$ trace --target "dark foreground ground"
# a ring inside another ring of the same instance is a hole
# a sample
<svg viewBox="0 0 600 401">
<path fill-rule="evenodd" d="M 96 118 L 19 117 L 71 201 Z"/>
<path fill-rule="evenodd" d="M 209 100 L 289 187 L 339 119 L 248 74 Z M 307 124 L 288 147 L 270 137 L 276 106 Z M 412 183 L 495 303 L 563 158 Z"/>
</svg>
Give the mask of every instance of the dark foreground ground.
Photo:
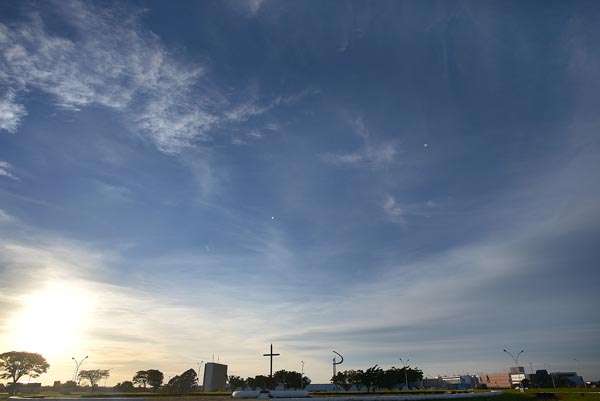
<svg viewBox="0 0 600 401">
<path fill-rule="evenodd" d="M 486 396 L 483 392 L 481 397 L 468 398 L 468 401 L 600 401 L 600 389 L 590 389 L 586 390 L 578 389 L 560 389 L 556 390 L 550 389 L 537 389 L 523 392 L 508 390 L 502 394 L 494 396 Z M 176 395 L 140 394 L 141 393 L 129 394 L 124 393 L 116 394 L 94 394 L 87 393 L 83 394 L 74 394 L 67 396 L 76 399 L 80 399 L 84 400 L 91 397 L 133 397 L 156 398 L 156 401 L 231 401 L 232 399 L 228 393 Z M 49 397 L 66 397 L 65 395 L 48 393 L 49 394 L 19 394 L 19 396 L 40 398 Z M 9 395 L 5 393 L 0 393 L 0 401 L 6 401 Z M 322 397 L 326 394 L 315 393 L 313 397 Z M 409 392 L 395 393 L 404 395 L 409 394 Z M 335 398 L 335 394 L 328 394 L 326 395 Z M 347 396 L 354 395 L 347 393 L 343 396 Z"/>
</svg>

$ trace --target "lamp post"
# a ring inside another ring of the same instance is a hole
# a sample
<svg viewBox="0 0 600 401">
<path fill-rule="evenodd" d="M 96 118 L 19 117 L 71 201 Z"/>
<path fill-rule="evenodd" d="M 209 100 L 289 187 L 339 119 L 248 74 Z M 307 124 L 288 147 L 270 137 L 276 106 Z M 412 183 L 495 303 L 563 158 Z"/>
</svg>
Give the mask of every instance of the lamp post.
<svg viewBox="0 0 600 401">
<path fill-rule="evenodd" d="M 580 372 L 580 364 L 578 359 L 577 358 L 573 358 L 573 360 L 575 363 L 576 370 Z M 580 376 L 582 379 L 584 386 L 584 388 L 587 388 L 587 384 L 583 375 L 581 371 Z"/>
<path fill-rule="evenodd" d="M 72 357 L 72 361 L 73 360 L 75 364 L 75 368 L 74 372 L 73 381 L 78 385 L 79 385 L 79 381 L 78 374 L 80 368 L 83 363 L 88 357 L 89 356 L 85 356 L 85 357 L 78 361 L 75 357 Z"/>
<path fill-rule="evenodd" d="M 303 360 L 300 361 L 301 367 L 301 377 L 300 388 L 303 389 L 304 387 L 303 376 L 304 378 L 304 364 L 305 364 Z"/>
<path fill-rule="evenodd" d="M 503 352 L 509 355 L 513 360 L 515 365 L 514 365 L 515 367 L 518 366 L 518 362 L 520 355 L 524 353 L 525 351 L 523 350 L 519 351 L 516 355 L 512 353 L 509 349 L 503 349 Z"/>
<path fill-rule="evenodd" d="M 406 359 L 405 363 L 402 358 L 399 358 L 401 364 L 405 365 L 404 367 L 403 365 L 405 377 L 405 388 L 408 390 L 407 370 L 407 369 L 409 366 L 410 359 Z"/>
</svg>

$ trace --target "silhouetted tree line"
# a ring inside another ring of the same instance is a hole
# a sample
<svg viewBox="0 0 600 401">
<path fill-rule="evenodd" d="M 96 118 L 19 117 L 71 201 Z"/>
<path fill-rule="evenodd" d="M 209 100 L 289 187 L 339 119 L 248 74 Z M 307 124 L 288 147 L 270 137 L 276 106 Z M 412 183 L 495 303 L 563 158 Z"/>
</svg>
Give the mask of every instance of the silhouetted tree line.
<svg viewBox="0 0 600 401">
<path fill-rule="evenodd" d="M 410 384 L 422 380 L 423 376 L 423 372 L 417 368 L 404 367 L 400 368 L 393 367 L 389 369 L 384 370 L 376 365 L 364 370 L 349 370 L 338 372 L 331 380 L 331 382 L 347 391 L 353 387 L 360 388 L 364 388 L 369 392 L 379 389 L 393 389 L 403 387 L 406 383 Z"/>
<path fill-rule="evenodd" d="M 269 376 L 259 375 L 244 379 L 239 376 L 229 376 L 228 381 L 231 390 L 248 389 L 256 390 L 257 389 L 273 389 L 279 386 L 283 386 L 284 389 L 301 389 L 306 387 L 312 381 L 307 377 L 302 375 L 300 372 L 281 370 L 274 373 L 272 380 Z"/>
</svg>

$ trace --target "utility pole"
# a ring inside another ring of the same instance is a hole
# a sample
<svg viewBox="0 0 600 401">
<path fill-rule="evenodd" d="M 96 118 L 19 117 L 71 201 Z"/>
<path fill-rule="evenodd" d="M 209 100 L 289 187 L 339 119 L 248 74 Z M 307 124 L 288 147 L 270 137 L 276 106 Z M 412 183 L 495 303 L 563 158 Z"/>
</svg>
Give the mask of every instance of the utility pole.
<svg viewBox="0 0 600 401">
<path fill-rule="evenodd" d="M 579 361 L 577 358 L 573 358 L 573 360 L 575 363 L 576 370 L 579 371 L 579 374 L 582 379 L 584 386 L 584 388 L 587 388 L 587 384 L 584 377 L 583 378 L 583 374 L 580 370 L 580 366 Z"/>
</svg>

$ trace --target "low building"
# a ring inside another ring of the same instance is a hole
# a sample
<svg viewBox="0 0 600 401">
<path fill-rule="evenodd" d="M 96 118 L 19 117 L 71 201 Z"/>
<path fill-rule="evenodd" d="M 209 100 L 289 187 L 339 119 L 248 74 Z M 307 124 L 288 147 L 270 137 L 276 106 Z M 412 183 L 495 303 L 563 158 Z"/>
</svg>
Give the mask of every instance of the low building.
<svg viewBox="0 0 600 401">
<path fill-rule="evenodd" d="M 16 383 L 16 391 L 18 392 L 29 393 L 40 393 L 42 389 L 42 387 L 41 383 Z M 14 385 L 13 383 L 9 383 L 5 386 L 10 391 Z"/>
<path fill-rule="evenodd" d="M 421 383 L 422 387 L 426 389 L 445 389 L 447 385 L 447 383 L 440 377 L 436 377 L 438 378 L 424 378 Z"/>
<path fill-rule="evenodd" d="M 510 378 L 511 386 L 513 387 L 517 387 L 521 386 L 523 382 L 526 378 L 525 370 L 524 367 L 511 367 L 510 370 Z"/>
<path fill-rule="evenodd" d="M 512 388 L 511 379 L 509 373 L 502 372 L 500 373 L 487 373 L 479 375 L 479 380 L 481 384 L 488 388 Z"/>
<path fill-rule="evenodd" d="M 585 383 L 582 377 L 575 372 L 551 372 L 550 375 L 557 388 L 558 387 L 584 387 Z"/>
<path fill-rule="evenodd" d="M 204 370 L 203 387 L 203 391 L 226 391 L 227 373 L 227 365 L 211 362 L 205 364 Z"/>
<path fill-rule="evenodd" d="M 453 376 L 443 376 L 439 378 L 446 384 L 445 388 L 463 390 L 477 387 L 479 382 L 477 376 L 465 375 L 457 375 Z"/>
<path fill-rule="evenodd" d="M 424 378 L 421 382 L 421 387 L 428 389 L 450 389 L 461 390 L 475 388 L 479 386 L 479 380 L 477 376 L 471 375 L 456 375 L 452 376 L 439 376 L 435 378 Z"/>
<path fill-rule="evenodd" d="M 341 387 L 336 387 L 334 384 L 330 383 L 311 383 L 305 387 L 305 390 L 309 392 L 331 392 L 341 390 Z"/>
</svg>

